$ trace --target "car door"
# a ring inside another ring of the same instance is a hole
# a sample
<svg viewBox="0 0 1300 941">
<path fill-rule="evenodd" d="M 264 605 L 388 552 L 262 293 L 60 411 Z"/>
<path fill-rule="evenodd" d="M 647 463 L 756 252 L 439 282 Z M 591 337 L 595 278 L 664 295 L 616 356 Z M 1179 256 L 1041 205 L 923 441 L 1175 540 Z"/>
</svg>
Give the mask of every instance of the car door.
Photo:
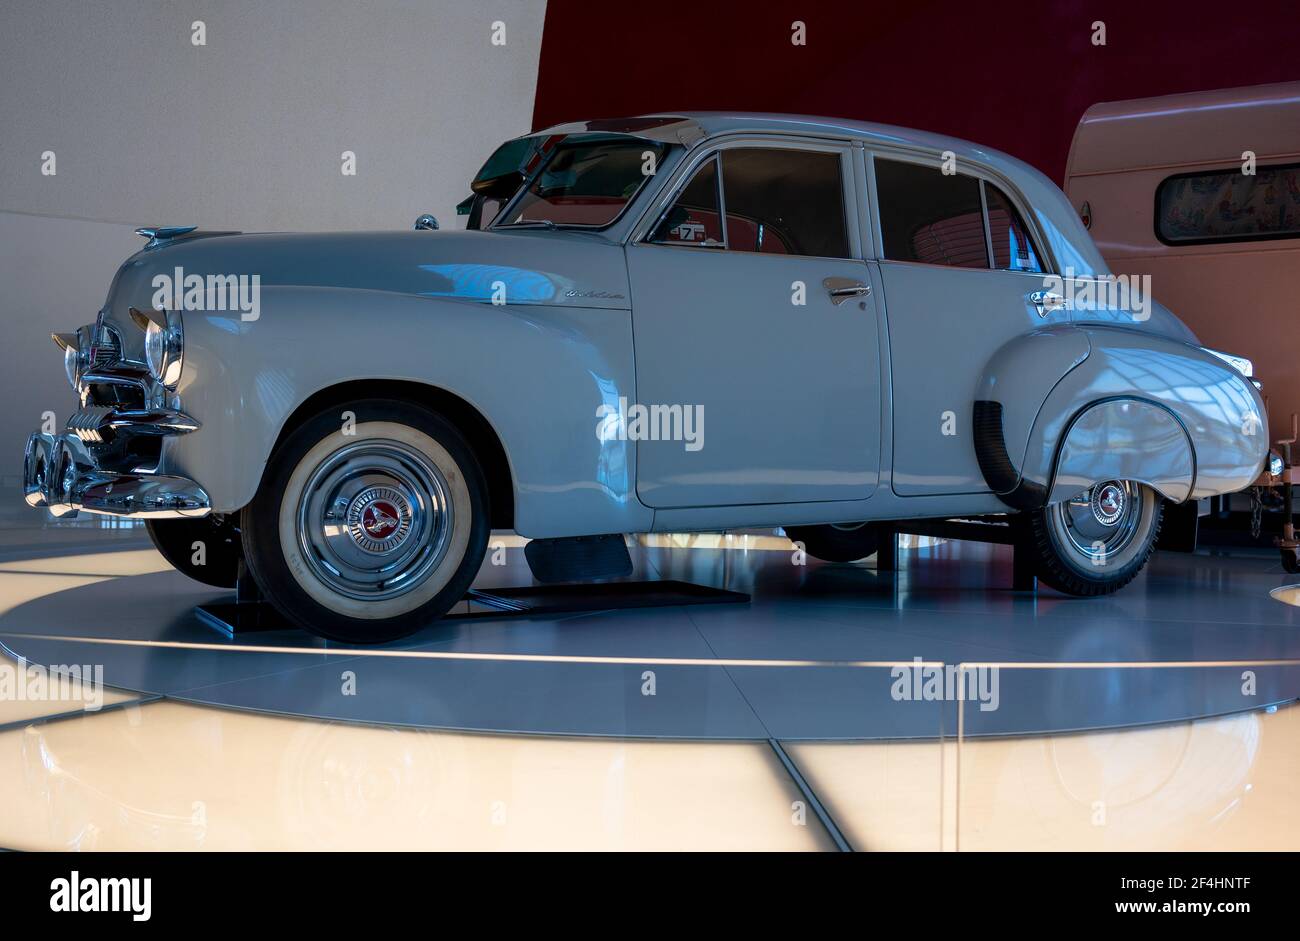
<svg viewBox="0 0 1300 941">
<path fill-rule="evenodd" d="M 982 371 L 993 354 L 1011 338 L 1043 326 L 1070 320 L 1068 311 L 1042 296 L 1046 262 L 1016 203 L 996 183 L 973 174 L 944 172 L 937 157 L 933 162 L 876 154 L 869 162 L 881 259 L 880 266 L 889 335 L 894 406 L 892 488 L 900 496 L 989 493 L 978 464 L 973 438 L 973 402 Z"/>
<path fill-rule="evenodd" d="M 881 390 L 875 271 L 861 256 L 851 148 L 847 144 L 765 138 L 733 141 L 695 157 L 655 209 L 646 232 L 627 246 L 632 302 L 638 403 L 648 408 L 696 410 L 703 430 L 696 444 L 642 431 L 637 438 L 637 493 L 642 502 L 655 508 L 857 500 L 871 496 L 879 476 Z"/>
</svg>

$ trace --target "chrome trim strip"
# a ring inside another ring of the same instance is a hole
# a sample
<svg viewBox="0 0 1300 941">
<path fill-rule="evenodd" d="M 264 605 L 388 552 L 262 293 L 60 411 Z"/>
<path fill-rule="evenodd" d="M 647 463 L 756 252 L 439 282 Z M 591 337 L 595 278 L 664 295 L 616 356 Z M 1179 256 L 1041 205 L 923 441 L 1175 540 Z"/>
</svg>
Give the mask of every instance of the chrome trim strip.
<svg viewBox="0 0 1300 941">
<path fill-rule="evenodd" d="M 189 433 L 198 429 L 201 423 L 182 411 L 174 409 L 146 409 L 116 410 L 107 406 L 85 406 L 70 417 L 66 425 L 66 429 L 85 442 L 100 442 L 116 436 L 129 437 L 140 435 L 152 435 L 157 436 Z"/>
</svg>

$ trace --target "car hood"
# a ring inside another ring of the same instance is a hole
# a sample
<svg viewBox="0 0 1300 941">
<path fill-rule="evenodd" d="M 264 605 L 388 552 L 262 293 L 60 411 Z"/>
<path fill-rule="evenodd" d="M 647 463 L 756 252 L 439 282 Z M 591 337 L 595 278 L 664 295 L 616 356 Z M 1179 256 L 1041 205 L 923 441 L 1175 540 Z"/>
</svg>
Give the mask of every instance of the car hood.
<svg viewBox="0 0 1300 941">
<path fill-rule="evenodd" d="M 153 307 L 160 285 L 170 285 L 192 275 L 257 279 L 261 291 L 278 286 L 306 286 L 391 292 L 480 303 L 630 309 L 626 267 L 621 246 L 592 233 L 560 230 L 494 231 L 401 231 L 387 232 L 299 233 L 194 233 L 158 243 L 131 256 L 116 273 L 107 304 L 107 315 L 114 321 L 128 322 L 129 307 Z"/>
</svg>

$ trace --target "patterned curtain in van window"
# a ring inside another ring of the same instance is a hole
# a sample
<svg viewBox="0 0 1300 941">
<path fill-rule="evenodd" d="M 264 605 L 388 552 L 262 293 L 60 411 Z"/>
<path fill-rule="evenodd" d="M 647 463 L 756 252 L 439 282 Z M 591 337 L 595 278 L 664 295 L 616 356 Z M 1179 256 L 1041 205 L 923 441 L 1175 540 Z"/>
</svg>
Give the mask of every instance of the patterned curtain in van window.
<svg viewBox="0 0 1300 941">
<path fill-rule="evenodd" d="M 1228 241 L 1300 236 L 1300 164 L 1274 167 L 1260 167 L 1253 177 L 1234 170 L 1168 178 L 1160 186 L 1157 193 L 1157 231 L 1164 240 L 1170 242 L 1209 240 Z"/>
</svg>

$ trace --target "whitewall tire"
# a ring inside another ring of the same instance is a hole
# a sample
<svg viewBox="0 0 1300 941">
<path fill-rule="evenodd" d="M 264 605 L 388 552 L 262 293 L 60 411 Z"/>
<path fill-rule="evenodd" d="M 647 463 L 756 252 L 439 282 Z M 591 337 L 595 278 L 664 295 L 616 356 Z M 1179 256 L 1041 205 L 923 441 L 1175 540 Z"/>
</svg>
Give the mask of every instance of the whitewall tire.
<svg viewBox="0 0 1300 941">
<path fill-rule="evenodd" d="M 326 637 L 353 642 L 379 642 L 405 636 L 445 613 L 465 595 L 483 560 L 489 532 L 487 490 L 480 467 L 464 438 L 446 419 L 417 405 L 389 400 L 370 400 L 333 407 L 306 421 L 286 437 L 271 458 L 258 495 L 243 514 L 244 547 L 251 573 L 272 603 L 299 626 Z M 344 422 L 344 412 L 356 417 Z"/>
</svg>

